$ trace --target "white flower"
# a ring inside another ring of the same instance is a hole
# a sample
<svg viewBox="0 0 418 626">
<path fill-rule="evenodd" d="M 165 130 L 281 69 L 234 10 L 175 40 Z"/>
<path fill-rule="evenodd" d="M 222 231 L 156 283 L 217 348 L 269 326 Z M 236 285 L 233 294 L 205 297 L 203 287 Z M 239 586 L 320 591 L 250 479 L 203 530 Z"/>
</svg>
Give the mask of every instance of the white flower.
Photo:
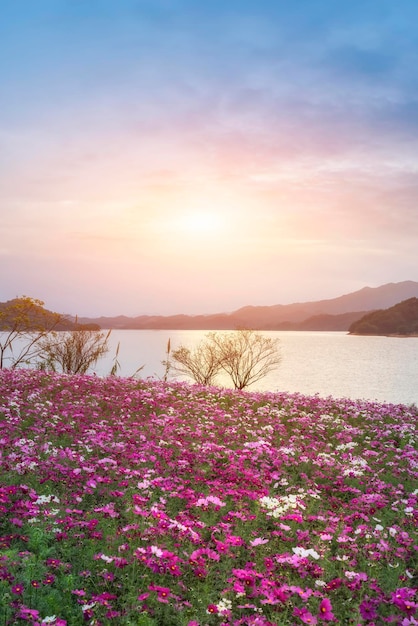
<svg viewBox="0 0 418 626">
<path fill-rule="evenodd" d="M 163 555 L 163 551 L 159 548 L 156 546 L 151 546 L 151 553 L 158 557 L 162 557 Z"/>
<path fill-rule="evenodd" d="M 142 482 L 138 482 L 137 484 L 137 488 L 140 489 L 145 489 L 149 487 L 150 487 L 151 483 L 148 479 L 144 479 Z"/>
<path fill-rule="evenodd" d="M 222 615 L 224 615 L 229 611 L 232 609 L 232 603 L 229 599 L 224 598 L 216 605 L 219 613 Z"/>
<path fill-rule="evenodd" d="M 319 559 L 321 557 L 320 556 L 315 550 L 311 549 L 305 549 L 301 547 L 295 547 L 297 548 L 292 548 L 292 551 L 298 556 L 305 558 L 310 556 L 315 559 Z"/>
<path fill-rule="evenodd" d="M 114 558 L 113 557 L 109 557 L 103 554 L 99 557 L 107 563 L 109 563 L 113 562 Z"/>
</svg>

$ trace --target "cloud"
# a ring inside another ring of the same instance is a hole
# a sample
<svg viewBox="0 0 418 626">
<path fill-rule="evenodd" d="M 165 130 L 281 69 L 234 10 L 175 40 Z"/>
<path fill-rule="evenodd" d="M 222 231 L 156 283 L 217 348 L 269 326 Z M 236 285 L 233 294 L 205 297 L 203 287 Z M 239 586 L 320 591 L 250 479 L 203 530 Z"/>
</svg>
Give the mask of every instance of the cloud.
<svg viewBox="0 0 418 626">
<path fill-rule="evenodd" d="M 346 4 L 328 0 L 242 0 L 199 2 L 192 0 L 102 0 L 82 1 L 44 0 L 27 3 L 25 12 L 12 3 L 5 7 L 0 32 L 0 46 L 8 62 L 0 71 L 5 97 L 0 133 L 3 156 L 0 171 L 0 214 L 8 248 L 14 251 L 15 283 L 26 285 L 25 270 L 39 289 L 47 288 L 48 276 L 70 276 L 73 286 L 85 271 L 81 292 L 88 297 L 88 275 L 107 271 L 120 294 L 129 292 L 129 277 L 134 270 L 152 302 L 162 302 L 166 292 L 174 299 L 175 283 L 183 301 L 200 274 L 210 302 L 220 295 L 246 303 L 245 282 L 248 278 L 256 298 L 270 297 L 272 282 L 314 284 L 314 275 L 330 273 L 337 288 L 338 272 L 352 285 L 362 278 L 378 280 L 378 272 L 413 271 L 413 240 L 417 229 L 416 196 L 417 131 L 416 23 L 418 8 L 416 1 L 404 0 L 402 10 L 390 0 L 355 0 Z M 211 245 L 179 241 L 165 229 L 152 228 L 152 224 L 173 224 L 188 212 L 215 209 L 232 221 L 229 239 Z M 54 267 L 48 267 L 47 256 L 54 259 Z"/>
</svg>

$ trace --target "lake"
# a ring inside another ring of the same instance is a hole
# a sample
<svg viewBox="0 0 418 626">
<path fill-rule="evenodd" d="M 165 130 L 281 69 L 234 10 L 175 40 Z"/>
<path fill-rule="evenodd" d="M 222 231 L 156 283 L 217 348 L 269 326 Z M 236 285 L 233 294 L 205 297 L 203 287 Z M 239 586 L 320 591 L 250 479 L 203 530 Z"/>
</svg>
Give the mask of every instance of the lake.
<svg viewBox="0 0 418 626">
<path fill-rule="evenodd" d="M 351 336 L 344 332 L 290 331 L 263 332 L 266 336 L 279 339 L 281 362 L 278 368 L 257 383 L 249 387 L 249 391 L 276 391 L 299 392 L 306 395 L 332 396 L 338 398 L 366 399 L 392 403 L 418 404 L 418 338 Z M 164 373 L 163 361 L 169 337 L 173 350 L 182 345 L 192 348 L 204 338 L 208 331 L 128 330 L 112 330 L 109 340 L 109 352 L 92 371 L 101 376 L 110 373 L 118 344 L 120 344 L 118 359 L 120 366 L 117 375 L 131 377 L 139 367 L 144 366 L 139 374 L 141 378 L 162 378 Z M 219 378 L 219 384 L 230 386 L 229 377 Z"/>
<path fill-rule="evenodd" d="M 276 391 L 299 392 L 303 394 L 373 400 L 392 403 L 418 404 L 418 338 L 351 336 L 344 332 L 284 331 L 263 332 L 263 334 L 280 340 L 281 362 L 275 371 L 248 389 L 256 391 Z M 153 377 L 162 378 L 164 370 L 161 362 L 165 357 L 167 342 L 170 337 L 172 350 L 182 345 L 192 347 L 205 337 L 206 331 L 127 330 L 121 331 L 113 330 L 109 339 L 110 353 L 99 362 L 95 369 L 97 374 L 104 375 L 109 373 L 118 343 L 120 347 L 118 359 L 121 366 L 119 376 L 131 376 L 142 364 L 141 378 Z M 229 379 L 225 379 L 226 387 Z"/>
</svg>

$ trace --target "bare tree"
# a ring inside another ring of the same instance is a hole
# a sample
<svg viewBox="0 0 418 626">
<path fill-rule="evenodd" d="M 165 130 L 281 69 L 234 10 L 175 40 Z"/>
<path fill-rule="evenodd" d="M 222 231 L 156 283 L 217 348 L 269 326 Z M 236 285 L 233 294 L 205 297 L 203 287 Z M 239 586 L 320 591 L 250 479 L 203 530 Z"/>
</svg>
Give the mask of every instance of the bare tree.
<svg viewBox="0 0 418 626">
<path fill-rule="evenodd" d="M 57 372 L 58 371 L 68 374 L 85 374 L 89 368 L 95 365 L 98 360 L 108 352 L 108 341 L 111 331 L 106 334 L 97 330 L 79 329 L 60 333 L 55 332 L 44 338 L 40 343 L 40 348 L 39 355 L 40 361 L 39 365 L 40 369 Z"/>
<path fill-rule="evenodd" d="M 25 296 L 13 300 L 0 305 L 0 359 L 0 370 L 8 365 L 12 369 L 28 363 L 37 356 L 39 349 L 39 342 L 66 320 L 61 314 L 51 312 L 43 308 L 44 302 Z"/>
<path fill-rule="evenodd" d="M 215 346 L 221 368 L 229 375 L 235 388 L 241 390 L 263 378 L 277 367 L 281 360 L 278 345 L 280 341 L 248 329 L 243 329 L 225 334 L 217 333 L 209 333 L 209 338 Z"/>
<path fill-rule="evenodd" d="M 216 376 L 221 369 L 221 365 L 216 344 L 210 340 L 203 340 L 192 350 L 183 346 L 172 352 L 172 358 L 174 362 L 171 367 L 177 372 L 191 376 L 197 383 L 205 385 L 212 385 Z"/>
<path fill-rule="evenodd" d="M 213 384 L 217 374 L 223 370 L 229 375 L 235 388 L 242 389 L 260 380 L 277 367 L 281 360 L 278 345 L 278 339 L 273 339 L 252 330 L 244 329 L 228 333 L 212 332 L 207 334 L 205 339 L 192 350 L 183 346 L 172 352 L 172 358 L 174 362 L 171 367 L 177 372 L 188 375 L 198 383 L 207 385 Z"/>
</svg>

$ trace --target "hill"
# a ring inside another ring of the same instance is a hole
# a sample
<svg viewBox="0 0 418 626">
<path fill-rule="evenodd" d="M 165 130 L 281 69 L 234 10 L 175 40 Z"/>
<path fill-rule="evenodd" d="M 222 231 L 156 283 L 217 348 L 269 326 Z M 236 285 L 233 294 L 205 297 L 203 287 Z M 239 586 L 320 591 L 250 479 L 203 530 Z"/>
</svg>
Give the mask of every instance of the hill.
<svg viewBox="0 0 418 626">
<path fill-rule="evenodd" d="M 23 296 L 4 302 L 0 302 L 0 332 L 8 332 L 13 329 L 18 332 L 47 331 L 53 330 L 60 331 L 87 329 L 96 330 L 99 328 L 96 323 L 88 323 L 82 324 L 75 318 L 51 311 L 45 308 L 42 301 Z"/>
<path fill-rule="evenodd" d="M 405 299 L 418 296 L 418 282 L 404 281 L 399 283 L 389 283 L 375 288 L 365 287 L 360 290 L 331 299 L 282 305 L 262 306 L 245 306 L 231 313 L 222 313 L 210 315 L 186 315 L 156 316 L 144 315 L 131 318 L 125 316 L 90 318 L 80 318 L 80 323 L 96 323 L 102 328 L 113 329 L 220 330 L 227 330 L 245 327 L 260 330 L 348 330 L 351 324 L 373 310 L 390 307 Z"/>
<path fill-rule="evenodd" d="M 349 329 L 349 334 L 364 335 L 392 335 L 407 336 L 418 335 L 418 298 L 410 298 L 395 305 L 389 308 L 372 312 L 367 314 L 352 324 Z"/>
<path fill-rule="evenodd" d="M 411 298 L 418 298 L 418 282 L 404 281 L 397 283 L 388 283 L 376 288 L 366 287 L 359 290 L 336 298 L 282 305 L 260 306 L 245 306 L 233 312 L 207 315 L 191 315 L 181 314 L 169 316 L 145 315 L 130 317 L 123 315 L 112 317 L 75 317 L 53 313 L 42 307 L 32 307 L 30 312 L 34 326 L 38 325 L 41 317 L 43 323 L 52 316 L 57 316 L 61 319 L 54 330 L 70 330 L 75 328 L 102 329 L 209 330 L 233 330 L 239 328 L 251 328 L 257 330 L 302 330 L 325 331 L 349 331 L 352 325 L 370 312 L 387 308 Z M 19 299 L 0 303 L 0 312 L 1 330 L 6 330 L 10 325 L 10 317 L 7 312 L 15 306 Z"/>
</svg>

